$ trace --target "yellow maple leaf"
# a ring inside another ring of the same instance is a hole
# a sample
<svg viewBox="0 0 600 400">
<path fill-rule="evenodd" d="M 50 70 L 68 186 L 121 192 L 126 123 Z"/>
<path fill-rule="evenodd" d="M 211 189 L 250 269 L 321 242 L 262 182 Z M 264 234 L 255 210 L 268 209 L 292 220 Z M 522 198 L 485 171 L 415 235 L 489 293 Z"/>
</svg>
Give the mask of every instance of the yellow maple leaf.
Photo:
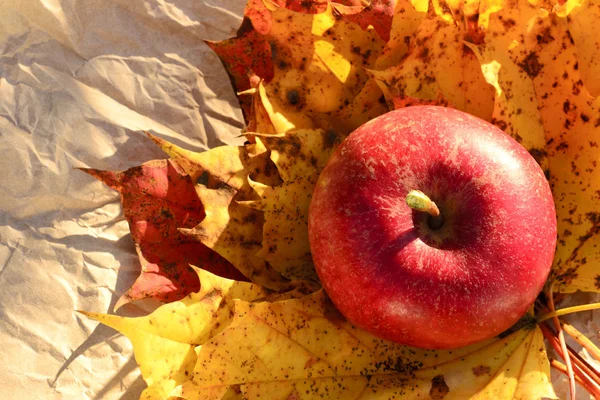
<svg viewBox="0 0 600 400">
<path fill-rule="evenodd" d="M 430 8 L 426 17 L 420 24 L 410 39 L 409 52 L 399 63 L 381 71 L 371 71 L 389 102 L 399 96 L 406 96 L 429 100 L 436 100 L 441 96 L 453 107 L 487 120 L 490 119 L 494 104 L 493 88 L 483 78 L 480 64 L 476 56 L 464 43 L 468 31 L 460 24 L 452 20 L 448 21 L 440 17 L 435 8 Z"/>
<path fill-rule="evenodd" d="M 595 139 L 600 133 L 600 111 L 600 100 L 590 95 L 582 79 L 578 55 L 570 33 L 567 19 L 524 1 L 517 1 L 491 16 L 487 35 L 493 38 L 481 46 L 473 47 L 480 57 L 485 77 L 496 89 L 496 103 L 492 121 L 507 131 L 529 150 L 547 172 L 556 203 L 558 226 L 558 244 L 551 281 L 556 280 L 555 290 L 562 292 L 572 292 L 576 290 L 599 291 L 600 233 L 600 182 L 594 175 L 596 164 L 600 158 L 600 149 Z M 527 26 L 526 36 L 522 34 Z"/>
<path fill-rule="evenodd" d="M 376 62 L 375 68 L 378 70 L 383 70 L 387 68 L 398 64 L 408 51 L 409 47 L 406 38 L 410 38 L 417 29 L 425 17 L 429 5 L 427 0 L 398 0 L 395 5 L 390 34 L 390 38 Z"/>
<path fill-rule="evenodd" d="M 312 260 L 308 238 L 308 211 L 311 197 L 318 175 L 314 174 L 285 183 L 281 186 L 273 187 L 254 182 L 250 184 L 259 196 L 261 200 L 238 202 L 241 204 L 265 212 L 262 247 L 257 256 L 264 258 L 274 268 L 284 276 L 290 279 L 307 279 L 319 282 Z"/>
<path fill-rule="evenodd" d="M 199 292 L 190 294 L 181 300 L 161 306 L 148 316 L 132 318 L 80 311 L 85 315 L 117 330 L 128 337 L 132 343 L 136 360 L 148 387 L 142 394 L 141 399 L 154 400 L 165 399 L 173 388 L 189 379 L 196 361 L 195 347 L 204 344 L 224 329 L 233 319 L 234 299 L 242 299 L 246 301 L 258 301 L 283 299 L 301 295 L 305 293 L 300 287 L 290 292 L 278 295 L 258 285 L 225 279 L 194 267 L 202 285 Z"/>
<path fill-rule="evenodd" d="M 290 282 L 269 265 L 264 259 L 255 254 L 261 249 L 264 218 L 262 212 L 238 204 L 237 200 L 246 200 L 254 198 L 254 192 L 246 180 L 249 175 L 258 181 L 275 185 L 281 182 L 275 167 L 271 166 L 268 153 L 261 150 L 258 144 L 240 147 L 228 146 L 218 147 L 202 153 L 188 151 L 158 138 L 152 137 L 155 142 L 180 165 L 196 184 L 196 191 L 204 207 L 206 216 L 198 226 L 182 231 L 194 237 L 226 259 L 252 281 L 272 289 L 283 289 L 289 287 Z"/>
<path fill-rule="evenodd" d="M 358 25 L 345 20 L 337 20 L 330 4 L 322 13 L 308 14 L 297 12 L 266 2 L 272 23 L 265 37 L 271 47 L 273 60 L 274 78 L 267 84 L 259 84 L 257 95 L 271 120 L 276 133 L 281 133 L 296 128 L 308 128 L 323 127 L 323 121 L 328 121 L 335 128 L 348 133 L 371 117 L 381 114 L 389 109 L 379 101 L 381 93 L 373 83 L 366 85 L 369 78 L 365 68 L 372 67 L 385 45 L 374 30 L 363 31 Z"/>
<path fill-rule="evenodd" d="M 250 303 L 236 300 L 234 321 L 221 333 L 199 349 L 197 362 L 191 379 L 170 393 L 185 399 L 212 399 L 223 393 L 231 386 L 239 385 L 245 399 L 319 399 L 324 398 L 347 399 L 434 398 L 454 399 L 473 398 L 508 398 L 523 399 L 556 398 L 552 389 L 542 335 L 534 322 L 525 324 L 513 332 L 508 332 L 500 337 L 460 349 L 448 351 L 433 351 L 409 348 L 378 339 L 344 321 L 321 291 L 309 296 L 272 303 Z"/>
<path fill-rule="evenodd" d="M 600 95 L 600 56 L 597 51 L 600 47 L 600 36 L 596 34 L 590 34 L 590 32 L 595 32 L 600 23 L 600 9 L 597 2 L 586 0 L 570 0 L 565 2 L 560 6 L 557 5 L 556 13 L 561 17 L 568 17 L 567 22 L 569 31 L 573 40 L 577 53 L 578 61 L 580 68 L 581 77 L 586 87 L 591 95 L 596 96 Z"/>
<path fill-rule="evenodd" d="M 310 200 L 318 175 L 343 137 L 331 130 L 294 130 L 280 135 L 246 134 L 258 138 L 270 151 L 270 156 L 284 182 L 282 185 L 274 187 L 251 181 L 251 185 L 260 198 L 259 200 L 241 201 L 237 203 L 265 212 L 262 248 L 256 255 L 263 258 L 286 278 L 318 280 L 312 260 L 308 238 L 308 212 Z"/>
<path fill-rule="evenodd" d="M 318 129 L 314 130 L 302 129 L 287 132 L 286 134 L 272 135 L 268 135 L 252 133 L 248 133 L 247 136 L 258 137 L 270 151 L 270 156 L 284 182 L 288 182 L 298 178 L 318 174 L 328 161 L 333 151 L 343 140 L 344 136 L 333 130 Z"/>
</svg>

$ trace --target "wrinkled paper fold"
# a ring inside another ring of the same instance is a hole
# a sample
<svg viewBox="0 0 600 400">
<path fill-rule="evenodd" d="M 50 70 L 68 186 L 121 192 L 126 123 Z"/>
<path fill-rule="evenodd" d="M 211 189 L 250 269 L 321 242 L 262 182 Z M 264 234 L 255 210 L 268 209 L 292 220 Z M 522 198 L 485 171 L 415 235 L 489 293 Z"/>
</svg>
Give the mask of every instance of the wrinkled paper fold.
<svg viewBox="0 0 600 400">
<path fill-rule="evenodd" d="M 144 130 L 184 147 L 198 151 L 219 145 L 240 143 L 239 134 L 243 125 L 241 111 L 221 63 L 201 39 L 220 40 L 233 36 L 240 23 L 245 1 L 222 2 L 145 0 L 141 1 L 112 0 L 100 2 L 65 0 L 2 0 L 0 23 L 0 267 L 0 397 L 4 399 L 137 399 L 145 386 L 138 370 L 127 338 L 74 312 L 78 309 L 107 313 L 139 274 L 140 266 L 117 193 L 75 168 L 81 167 L 122 170 L 166 155 L 143 134 Z M 123 312 L 136 313 L 135 308 Z"/>
</svg>

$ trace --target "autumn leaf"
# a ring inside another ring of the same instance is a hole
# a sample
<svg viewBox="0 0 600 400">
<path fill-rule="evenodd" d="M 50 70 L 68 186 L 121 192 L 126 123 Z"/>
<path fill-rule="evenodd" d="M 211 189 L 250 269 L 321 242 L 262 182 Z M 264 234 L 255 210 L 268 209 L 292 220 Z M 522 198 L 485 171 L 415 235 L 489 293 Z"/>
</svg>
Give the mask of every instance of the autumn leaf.
<svg viewBox="0 0 600 400">
<path fill-rule="evenodd" d="M 328 2 L 285 2 L 285 6 L 276 2 L 258 0 L 249 2 L 246 8 L 246 15 L 252 22 L 253 32 L 246 28 L 237 40 L 263 50 L 263 43 L 268 43 L 270 51 L 270 60 L 274 68 L 273 77 L 257 75 L 264 80 L 256 89 L 262 107 L 252 106 L 255 110 L 247 120 L 248 126 L 255 126 L 253 114 L 264 115 L 261 110 L 266 109 L 276 133 L 282 133 L 294 128 L 333 128 L 347 134 L 367 120 L 368 116 L 373 117 L 389 110 L 382 99 L 382 93 L 374 83 L 365 88 L 369 78 L 366 69 L 372 67 L 385 44 L 372 27 L 364 31 L 358 25 L 345 19 L 337 20 L 332 7 Z M 225 48 L 232 49 L 231 41 L 211 44 L 234 77 L 234 84 L 238 92 L 248 86 L 239 84 L 246 72 L 240 64 L 247 53 L 243 52 L 234 57 Z M 245 69 L 257 70 L 256 63 L 263 62 L 254 60 Z M 240 95 L 241 101 L 248 105 L 248 94 Z M 369 111 L 366 115 L 356 110 Z M 233 58 L 232 66 L 227 62 Z"/>
<path fill-rule="evenodd" d="M 600 56 L 597 51 L 600 47 L 600 37 L 596 34 L 590 34 L 590 32 L 595 32 L 596 27 L 600 24 L 600 8 L 597 3 L 593 1 L 578 0 L 565 2 L 557 8 L 557 14 L 562 18 L 567 17 L 567 21 L 569 32 L 573 40 L 576 50 L 580 71 L 581 77 L 589 93 L 593 96 L 600 96 Z"/>
<path fill-rule="evenodd" d="M 585 65 L 580 60 L 570 32 L 567 18 L 549 12 L 525 2 L 516 2 L 491 16 L 485 45 L 474 47 L 479 54 L 486 79 L 496 88 L 497 97 L 492 122 L 503 128 L 524 145 L 545 169 L 553 191 L 557 211 L 558 229 L 558 243 L 551 280 L 557 280 L 556 291 L 568 293 L 576 290 L 600 291 L 599 277 L 600 245 L 600 183 L 594 172 L 600 153 L 596 139 L 600 131 L 600 104 L 600 100 L 591 96 L 583 82 L 580 70 Z M 532 27 L 524 37 L 523 32 L 524 26 Z"/>
<path fill-rule="evenodd" d="M 223 146 L 201 153 L 196 153 L 185 150 L 158 138 L 151 136 L 154 141 L 177 162 L 196 183 L 195 188 L 204 208 L 206 216 L 199 224 L 191 228 L 179 230 L 188 236 L 199 241 L 216 252 L 230 262 L 250 280 L 271 289 L 280 290 L 288 289 L 307 283 L 284 276 L 261 254 L 263 235 L 264 216 L 262 210 L 246 207 L 241 203 L 258 197 L 248 182 L 248 177 L 274 186 L 282 182 L 269 156 L 269 151 L 259 142 L 239 147 Z M 315 290 L 320 286 L 316 283 L 311 286 Z"/>
<path fill-rule="evenodd" d="M 273 24 L 273 18 L 270 10 L 277 8 L 286 8 L 297 13 L 314 14 L 323 12 L 326 9 L 329 2 L 328 0 L 313 0 L 309 1 L 295 0 L 248 0 L 245 8 L 244 15 L 249 18 L 256 30 L 260 33 L 264 35 L 268 34 L 272 28 Z"/>
<path fill-rule="evenodd" d="M 516 398 L 523 399 L 556 398 L 551 385 L 542 334 L 531 321 L 513 332 L 508 332 L 500 337 L 464 348 L 448 351 L 433 351 L 409 348 L 378 339 L 344 321 L 321 291 L 309 296 L 272 303 L 268 302 L 254 303 L 235 301 L 235 319 L 225 330 L 198 349 L 198 359 L 191 378 L 170 394 L 188 399 L 217 398 L 230 387 L 238 385 L 245 399 L 316 399 L 325 398 L 348 399 L 429 398 L 447 399 L 470 398 Z"/>
<path fill-rule="evenodd" d="M 448 21 L 440 17 L 435 8 L 431 8 L 410 39 L 406 56 L 397 64 L 380 71 L 371 71 L 389 102 L 393 102 L 395 98 L 405 96 L 429 100 L 436 100 L 443 97 L 451 106 L 489 121 L 494 107 L 494 90 L 485 80 L 481 70 L 481 65 L 475 54 L 463 43 L 469 32 L 464 26 L 452 20 Z M 418 16 L 413 15 L 411 21 L 418 20 Z"/>
<path fill-rule="evenodd" d="M 308 211 L 311 197 L 318 175 L 299 178 L 294 181 L 288 182 L 276 187 L 272 187 L 254 182 L 250 182 L 253 188 L 260 197 L 260 200 L 238 202 L 241 204 L 264 212 L 265 218 L 263 233 L 262 248 L 256 255 L 263 258 L 286 278 L 302 280 L 306 279 L 318 282 L 318 278 L 313 263 L 308 238 Z"/>
<path fill-rule="evenodd" d="M 269 300 L 273 301 L 301 296 L 305 293 L 304 288 L 297 288 L 293 291 L 280 294 L 272 292 L 257 285 L 222 278 L 194 267 L 193 271 L 200 283 L 199 291 L 188 295 L 179 301 L 161 306 L 148 316 L 133 318 L 87 312 L 83 314 L 117 330 L 128 337 L 132 343 L 136 360 L 148 387 L 142 395 L 141 399 L 154 400 L 165 399 L 174 387 L 189 379 L 196 361 L 195 347 L 204 344 L 228 326 L 233 320 L 235 303 L 234 298 L 249 302 Z"/>
<path fill-rule="evenodd" d="M 285 182 L 281 185 L 273 187 L 249 180 L 250 185 L 259 196 L 260 200 L 242 201 L 237 203 L 264 212 L 265 220 L 263 228 L 262 248 L 256 255 L 263 258 L 284 276 L 291 279 L 301 279 L 318 280 L 312 260 L 308 238 L 308 209 L 313 189 L 320 172 L 335 148 L 343 138 L 330 130 L 294 130 L 285 134 L 275 135 L 247 134 L 258 139 L 270 150 L 270 157 Z"/>
<path fill-rule="evenodd" d="M 273 135 L 269 135 L 250 133 L 247 136 L 259 138 L 270 152 L 270 157 L 277 169 L 283 181 L 288 182 L 303 177 L 317 175 L 326 164 L 335 148 L 340 144 L 344 137 L 332 130 L 316 129 L 318 130 L 297 130 L 291 131 L 285 134 Z"/>
<path fill-rule="evenodd" d="M 155 160 L 122 172 L 103 171 L 92 169 L 83 170 L 121 193 L 124 215 L 128 222 L 142 266 L 141 274 L 131 288 L 117 302 L 115 309 L 129 302 L 146 298 L 154 298 L 166 302 L 178 300 L 199 289 L 199 282 L 196 274 L 188 265 L 192 264 L 225 277 L 240 280 L 245 280 L 244 276 L 228 262 L 207 247 L 180 232 L 178 228 L 192 228 L 202 221 L 205 216 L 202 204 L 196 194 L 190 177 L 175 163 L 165 160 Z"/>
<path fill-rule="evenodd" d="M 394 12 L 395 0 L 373 0 L 368 2 L 364 2 L 359 0 L 346 0 L 332 3 L 335 11 L 341 14 L 346 19 L 355 23 L 360 26 L 363 30 L 368 30 L 371 26 L 375 30 L 384 42 L 388 42 L 390 38 L 390 34 Z"/>
<path fill-rule="evenodd" d="M 245 19 L 238 31 L 237 36 L 220 42 L 208 41 L 205 42 L 220 58 L 230 78 L 233 87 L 236 92 L 242 92 L 255 87 L 261 79 L 268 82 L 273 78 L 274 70 L 273 66 L 271 48 L 266 38 L 253 29 L 249 19 Z M 246 121 L 249 121 L 252 113 L 252 98 L 245 96 L 239 97 L 241 107 Z"/>
<path fill-rule="evenodd" d="M 280 179 L 266 152 L 251 155 L 249 149 L 257 145 L 252 145 L 236 147 L 232 146 L 222 146 L 200 153 L 196 153 L 180 148 L 157 137 L 151 136 L 154 141 L 181 166 L 196 184 L 195 189 L 205 211 L 205 218 L 194 226 L 179 228 L 188 238 L 197 240 L 220 255 L 227 260 L 252 281 L 273 289 L 281 289 L 290 283 L 255 253 L 261 249 L 263 217 L 262 212 L 238 205 L 237 200 L 246 200 L 254 198 L 254 192 L 247 182 L 248 174 L 258 181 L 276 185 Z"/>
<path fill-rule="evenodd" d="M 375 70 L 384 70 L 399 63 L 408 51 L 411 36 L 415 33 L 425 17 L 427 12 L 429 3 L 428 0 L 397 0 L 394 8 L 389 35 L 390 39 L 388 40 L 376 62 Z"/>
</svg>

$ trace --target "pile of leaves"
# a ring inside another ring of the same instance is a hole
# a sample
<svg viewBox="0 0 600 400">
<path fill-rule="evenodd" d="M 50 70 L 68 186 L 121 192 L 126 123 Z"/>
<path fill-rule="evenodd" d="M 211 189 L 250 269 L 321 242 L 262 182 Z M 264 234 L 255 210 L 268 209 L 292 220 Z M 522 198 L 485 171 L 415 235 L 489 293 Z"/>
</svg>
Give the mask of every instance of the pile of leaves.
<svg viewBox="0 0 600 400">
<path fill-rule="evenodd" d="M 219 55 L 238 94 L 246 123 L 244 146 L 223 146 L 198 154 L 150 136 L 169 156 L 122 172 L 86 171 L 121 193 L 124 211 L 142 264 L 141 275 L 116 306 L 152 297 L 166 303 L 148 316 L 133 318 L 84 312 L 128 336 L 147 386 L 142 399 L 267 399 L 516 398 L 521 399 L 556 398 L 550 380 L 550 365 L 563 371 L 593 395 L 600 396 L 600 374 L 563 341 L 565 333 L 573 337 L 593 355 L 600 357 L 597 347 L 558 316 L 595 305 L 555 311 L 553 300 L 577 291 L 600 292 L 600 180 L 594 174 L 600 156 L 600 34 L 600 2 L 596 0 L 541 1 L 375 0 L 369 3 L 356 0 L 249 0 L 237 37 L 207 44 Z M 348 323 L 330 303 L 315 273 L 308 242 L 307 214 L 313 186 L 332 152 L 354 128 L 387 111 L 416 104 L 437 104 L 460 109 L 493 123 L 517 139 L 540 163 L 553 189 L 558 219 L 558 245 L 551 276 L 533 311 L 510 330 L 485 342 L 452 351 L 432 351 L 410 348 L 380 340 Z M 552 346 L 565 362 L 547 359 L 546 343 Z"/>
</svg>

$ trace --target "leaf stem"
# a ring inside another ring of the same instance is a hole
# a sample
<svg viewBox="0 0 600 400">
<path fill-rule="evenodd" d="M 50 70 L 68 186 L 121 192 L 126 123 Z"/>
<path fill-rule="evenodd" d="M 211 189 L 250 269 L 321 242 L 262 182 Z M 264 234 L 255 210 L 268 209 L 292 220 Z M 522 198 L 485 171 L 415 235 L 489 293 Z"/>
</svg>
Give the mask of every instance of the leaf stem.
<svg viewBox="0 0 600 400">
<path fill-rule="evenodd" d="M 567 345 L 568 350 L 572 360 L 576 366 L 591 378 L 600 390 L 600 377 L 597 370 L 577 353 L 574 349 Z"/>
<path fill-rule="evenodd" d="M 576 399 L 576 388 L 573 367 L 564 336 L 558 316 L 554 316 L 552 319 L 557 332 L 558 340 L 563 354 L 563 358 L 565 362 L 569 376 L 570 391 L 571 399 L 574 400 Z M 553 293 L 553 284 L 551 284 L 547 293 L 548 307 L 551 314 L 556 311 L 554 302 Z"/>
<path fill-rule="evenodd" d="M 569 307 L 558 310 L 551 311 L 548 313 L 538 318 L 538 322 L 543 322 L 549 319 L 569 314 L 573 313 L 593 310 L 600 309 L 600 303 L 591 303 L 593 304 L 588 304 Z"/>
<path fill-rule="evenodd" d="M 600 398 L 600 391 L 594 386 L 590 385 L 590 382 L 587 382 L 577 375 L 574 376 L 577 383 L 578 383 L 590 394 L 596 398 Z M 568 374 L 566 366 L 557 360 L 553 359 L 550 362 L 550 366 L 554 368 L 568 377 Z"/>
<path fill-rule="evenodd" d="M 570 336 L 579 344 L 589 352 L 589 354 L 597 360 L 600 361 L 600 349 L 590 340 L 586 336 L 580 332 L 574 327 L 566 322 L 562 321 L 562 327 L 565 332 Z"/>
<path fill-rule="evenodd" d="M 565 367 L 565 373 L 568 377 L 571 395 L 571 399 L 575 400 L 573 390 L 574 392 L 575 380 L 575 375 L 572 368 L 572 365 L 570 365 L 570 361 L 568 353 L 562 349 L 560 342 L 555 333 L 545 324 L 539 324 L 540 329 L 541 329 L 544 336 L 548 341 L 558 355 L 564 360 L 569 363 Z"/>
</svg>

